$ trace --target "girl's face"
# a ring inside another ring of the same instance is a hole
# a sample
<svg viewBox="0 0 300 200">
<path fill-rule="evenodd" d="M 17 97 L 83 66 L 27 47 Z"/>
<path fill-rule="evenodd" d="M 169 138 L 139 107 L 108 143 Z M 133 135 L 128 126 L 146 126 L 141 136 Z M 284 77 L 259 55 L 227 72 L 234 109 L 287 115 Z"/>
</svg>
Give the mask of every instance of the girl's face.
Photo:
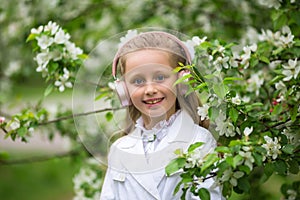
<svg viewBox="0 0 300 200">
<path fill-rule="evenodd" d="M 140 50 L 126 55 L 125 70 L 124 77 L 133 105 L 140 111 L 145 123 L 145 119 L 156 118 L 164 118 L 168 119 L 176 110 L 176 94 L 174 84 L 177 79 L 177 75 L 173 71 L 170 62 L 169 54 L 166 52 L 158 50 Z"/>
</svg>

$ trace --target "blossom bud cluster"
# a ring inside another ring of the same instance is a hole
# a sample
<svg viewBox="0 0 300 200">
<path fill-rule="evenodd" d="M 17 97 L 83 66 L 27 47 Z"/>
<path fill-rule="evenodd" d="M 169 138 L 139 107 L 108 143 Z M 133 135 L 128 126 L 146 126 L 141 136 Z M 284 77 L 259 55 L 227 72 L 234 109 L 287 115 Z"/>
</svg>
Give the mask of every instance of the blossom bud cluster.
<svg viewBox="0 0 300 200">
<path fill-rule="evenodd" d="M 36 70 L 37 72 L 41 72 L 43 77 L 49 79 L 53 80 L 54 84 L 58 88 L 60 92 L 64 91 L 66 87 L 70 88 L 73 86 L 72 81 L 72 77 L 70 72 L 75 72 L 81 63 L 81 61 L 83 58 L 83 50 L 70 41 L 71 36 L 58 25 L 54 22 L 50 21 L 47 25 L 36 28 L 31 29 L 31 33 L 28 38 L 27 41 L 35 40 L 36 44 L 36 55 L 34 59 L 37 62 L 38 66 Z"/>
</svg>

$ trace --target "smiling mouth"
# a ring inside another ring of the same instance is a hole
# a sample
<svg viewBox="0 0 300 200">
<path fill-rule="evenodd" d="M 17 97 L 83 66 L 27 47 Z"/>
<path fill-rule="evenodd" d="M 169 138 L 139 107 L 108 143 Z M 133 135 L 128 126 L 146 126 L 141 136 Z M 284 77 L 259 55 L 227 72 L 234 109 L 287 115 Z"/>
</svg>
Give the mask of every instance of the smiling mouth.
<svg viewBox="0 0 300 200">
<path fill-rule="evenodd" d="M 164 98 L 159 98 L 147 100 L 142 101 L 145 103 L 146 104 L 147 104 L 151 105 L 156 104 L 160 102 L 165 98 L 163 97 Z"/>
</svg>

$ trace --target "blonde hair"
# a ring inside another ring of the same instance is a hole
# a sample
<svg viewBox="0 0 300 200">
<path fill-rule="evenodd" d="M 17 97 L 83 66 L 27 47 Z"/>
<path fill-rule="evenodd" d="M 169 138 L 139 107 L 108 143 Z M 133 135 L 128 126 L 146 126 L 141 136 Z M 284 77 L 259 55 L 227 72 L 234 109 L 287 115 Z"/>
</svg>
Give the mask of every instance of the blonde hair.
<svg viewBox="0 0 300 200">
<path fill-rule="evenodd" d="M 160 50 L 168 53 L 169 57 L 169 61 L 172 67 L 177 67 L 179 63 L 190 64 L 188 59 L 191 55 L 185 55 L 189 52 L 183 47 L 184 44 L 178 39 L 173 35 L 163 32 L 148 32 L 136 36 L 123 45 L 119 51 L 118 60 L 117 65 L 121 72 L 121 74 L 125 74 L 126 56 L 130 53 L 135 52 L 141 50 L 149 49 Z M 176 110 L 181 109 L 186 111 L 192 118 L 195 123 L 205 128 L 208 128 L 209 122 L 205 120 L 206 121 L 200 121 L 200 118 L 197 112 L 197 107 L 201 105 L 201 103 L 195 91 L 187 95 L 181 93 L 182 84 L 177 84 L 176 87 L 177 93 Z M 141 115 L 140 111 L 133 105 L 127 106 L 127 117 L 125 118 L 129 121 L 125 123 L 129 125 L 125 131 L 125 135 L 131 132 L 134 128 L 134 124 Z"/>
</svg>

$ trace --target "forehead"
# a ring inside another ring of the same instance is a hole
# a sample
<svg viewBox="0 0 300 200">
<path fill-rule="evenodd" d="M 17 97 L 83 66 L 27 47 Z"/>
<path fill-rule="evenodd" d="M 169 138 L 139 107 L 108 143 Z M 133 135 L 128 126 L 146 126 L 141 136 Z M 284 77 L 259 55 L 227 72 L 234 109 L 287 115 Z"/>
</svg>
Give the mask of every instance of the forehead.
<svg viewBox="0 0 300 200">
<path fill-rule="evenodd" d="M 145 49 L 146 50 L 141 50 L 134 52 L 132 52 L 126 55 L 125 68 L 125 73 L 129 72 L 130 71 L 141 67 L 142 66 L 148 66 L 152 68 L 163 67 L 171 67 L 170 58 L 169 54 L 167 52 L 159 50 Z"/>
</svg>

